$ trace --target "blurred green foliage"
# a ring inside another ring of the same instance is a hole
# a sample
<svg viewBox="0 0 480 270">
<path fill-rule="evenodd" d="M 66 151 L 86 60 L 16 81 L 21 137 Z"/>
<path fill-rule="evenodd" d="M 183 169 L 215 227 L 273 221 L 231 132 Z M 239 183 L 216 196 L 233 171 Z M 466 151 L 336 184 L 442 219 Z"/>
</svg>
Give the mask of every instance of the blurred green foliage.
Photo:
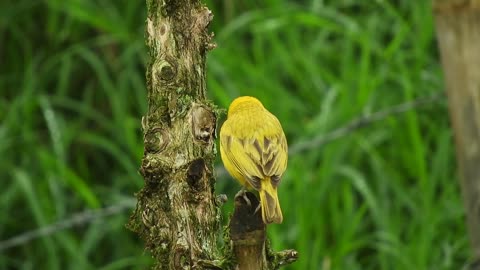
<svg viewBox="0 0 480 270">
<path fill-rule="evenodd" d="M 141 1 L 115 0 L 17 0 L 0 2 L 0 178 L 2 182 L 0 201 L 0 241 L 69 217 L 76 212 L 113 205 L 131 197 L 144 185 L 138 171 L 143 149 L 140 120 L 147 107 L 144 75 L 147 52 L 144 42 L 145 3 Z M 215 15 L 211 26 L 218 48 L 208 54 L 208 95 L 223 108 L 238 95 L 255 95 L 282 121 L 290 145 L 307 142 L 312 138 L 329 132 L 356 118 L 397 104 L 443 91 L 443 85 L 434 35 L 430 1 L 277 0 L 257 1 L 210 1 L 206 3 Z M 462 204 L 455 174 L 454 152 L 445 102 L 441 102 L 424 109 L 389 118 L 347 135 L 320 148 L 316 147 L 290 155 L 289 167 L 278 192 L 285 218 L 283 224 L 269 226 L 269 235 L 275 249 L 296 248 L 300 253 L 300 260 L 287 269 L 461 269 L 469 255 Z M 152 262 L 138 237 L 124 228 L 130 211 L 119 214 L 0 251 L 0 269 L 145 269 Z M 217 192 L 233 197 L 239 186 L 225 175 L 217 179 Z M 231 208 L 231 199 L 224 208 L 226 217 Z"/>
</svg>

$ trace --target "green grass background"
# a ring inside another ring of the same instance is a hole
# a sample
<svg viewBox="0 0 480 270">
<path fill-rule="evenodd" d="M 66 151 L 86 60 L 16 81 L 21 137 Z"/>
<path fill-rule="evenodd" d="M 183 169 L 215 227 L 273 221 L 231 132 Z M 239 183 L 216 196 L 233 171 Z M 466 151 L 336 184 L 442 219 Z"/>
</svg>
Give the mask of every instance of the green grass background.
<svg viewBox="0 0 480 270">
<path fill-rule="evenodd" d="M 145 67 L 147 52 L 144 39 L 145 1 L 118 0 L 17 0 L 0 2 L 0 179 L 2 186 L 0 201 L 0 241 L 69 217 L 74 213 L 108 206 L 130 199 L 144 185 L 138 171 L 143 151 L 140 118 L 146 112 Z M 443 82 L 434 32 L 430 1 L 276 0 L 254 1 L 211 1 L 206 2 L 215 15 L 211 26 L 218 48 L 208 54 L 208 96 L 224 109 L 235 96 L 255 95 L 280 119 L 291 146 L 329 132 L 360 116 L 443 91 Z M 461 269 L 470 256 L 464 221 L 464 212 L 456 177 L 454 151 L 445 98 L 441 102 L 377 122 L 320 147 L 311 146 L 305 151 L 290 154 L 288 169 L 279 190 L 284 217 L 284 224 L 269 226 L 269 235 L 274 249 L 296 248 L 300 254 L 300 260 L 286 269 Z M 0 251 L 0 269 L 145 269 L 152 262 L 140 239 L 124 227 L 131 210 Z M 240 187 L 226 176 L 217 178 L 217 191 L 232 197 Z M 231 198 L 224 208 L 226 217 L 232 206 Z"/>
</svg>

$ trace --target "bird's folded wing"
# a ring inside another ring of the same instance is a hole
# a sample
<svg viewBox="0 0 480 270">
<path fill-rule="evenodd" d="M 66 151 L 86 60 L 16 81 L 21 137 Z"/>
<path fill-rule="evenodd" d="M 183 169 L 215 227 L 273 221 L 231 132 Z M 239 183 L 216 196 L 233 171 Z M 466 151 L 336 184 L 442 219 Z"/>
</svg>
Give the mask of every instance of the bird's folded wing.
<svg viewBox="0 0 480 270">
<path fill-rule="evenodd" d="M 268 177 L 276 176 L 278 180 L 285 170 L 287 163 L 287 149 L 285 135 L 282 133 L 276 136 L 254 136 L 250 138 L 238 138 L 228 135 L 220 137 L 220 141 L 227 157 L 235 167 L 241 175 L 243 175 L 256 190 L 260 187 L 259 180 Z"/>
</svg>

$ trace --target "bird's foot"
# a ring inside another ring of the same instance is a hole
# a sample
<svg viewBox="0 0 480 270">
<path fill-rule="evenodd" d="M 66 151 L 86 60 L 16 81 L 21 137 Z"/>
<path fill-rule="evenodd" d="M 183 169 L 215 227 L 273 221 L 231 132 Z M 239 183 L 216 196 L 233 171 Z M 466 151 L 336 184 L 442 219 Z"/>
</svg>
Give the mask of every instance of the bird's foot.
<svg viewBox="0 0 480 270">
<path fill-rule="evenodd" d="M 234 196 L 236 197 L 241 196 L 245 201 L 250 208 L 252 205 L 250 200 L 247 195 L 247 190 L 244 188 L 243 188 Z"/>
</svg>

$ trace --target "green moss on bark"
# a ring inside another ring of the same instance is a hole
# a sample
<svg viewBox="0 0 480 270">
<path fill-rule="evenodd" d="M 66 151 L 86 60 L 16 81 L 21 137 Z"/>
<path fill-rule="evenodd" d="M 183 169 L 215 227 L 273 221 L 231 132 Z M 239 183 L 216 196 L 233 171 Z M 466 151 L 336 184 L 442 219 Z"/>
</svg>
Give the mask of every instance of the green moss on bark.
<svg viewBox="0 0 480 270">
<path fill-rule="evenodd" d="M 215 153 L 214 135 L 216 122 L 216 113 L 205 99 L 205 56 L 210 35 L 207 31 L 207 25 L 211 18 L 208 11 L 197 1 L 171 1 L 147 0 L 148 17 L 146 24 L 146 40 L 150 57 L 146 74 L 148 94 L 148 111 L 142 120 L 145 148 L 140 171 L 145 181 L 145 185 L 137 195 L 137 206 L 127 226 L 139 234 L 146 243 L 146 247 L 156 259 L 155 269 L 203 269 L 198 267 L 203 260 L 213 261 L 218 254 L 216 235 L 219 229 L 218 210 L 214 193 L 213 160 Z"/>
</svg>

